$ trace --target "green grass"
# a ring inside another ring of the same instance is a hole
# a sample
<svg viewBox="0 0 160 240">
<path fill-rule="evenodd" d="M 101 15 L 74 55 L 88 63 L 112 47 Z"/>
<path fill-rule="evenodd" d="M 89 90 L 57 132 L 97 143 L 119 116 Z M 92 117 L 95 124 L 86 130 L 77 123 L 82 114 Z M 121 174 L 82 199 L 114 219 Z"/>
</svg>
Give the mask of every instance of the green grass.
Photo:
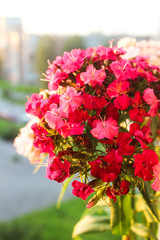
<svg viewBox="0 0 160 240">
<path fill-rule="evenodd" d="M 0 119 L 0 138 L 7 140 L 11 140 L 12 141 L 17 135 L 19 131 L 19 127 L 20 128 L 24 126 L 24 124 L 22 125 L 18 123 L 9 121 L 8 120 Z"/>
<path fill-rule="evenodd" d="M 16 220 L 0 224 L 0 240 L 71 240 L 72 232 L 74 226 L 80 218 L 81 215 L 85 209 L 82 199 L 73 199 L 63 203 L 60 209 L 58 210 L 55 205 L 52 206 L 43 210 L 37 211 L 22 217 L 16 219 Z M 101 240 L 118 240 L 122 238 L 116 236 L 112 236 L 110 231 L 107 232 L 90 234 L 81 236 L 81 239 L 86 240 L 100 239 Z"/>
<path fill-rule="evenodd" d="M 6 90 L 10 90 L 25 93 L 38 93 L 39 91 L 40 85 L 37 84 L 37 86 L 35 85 L 30 85 L 22 84 L 24 85 L 20 84 L 15 84 L 3 79 L 0 79 L 0 87 L 3 91 Z"/>
</svg>

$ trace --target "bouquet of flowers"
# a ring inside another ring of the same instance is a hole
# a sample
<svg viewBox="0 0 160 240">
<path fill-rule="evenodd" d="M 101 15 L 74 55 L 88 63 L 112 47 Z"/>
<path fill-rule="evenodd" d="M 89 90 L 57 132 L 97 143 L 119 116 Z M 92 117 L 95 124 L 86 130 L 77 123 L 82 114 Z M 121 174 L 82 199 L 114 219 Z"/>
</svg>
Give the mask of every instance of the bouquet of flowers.
<svg viewBox="0 0 160 240">
<path fill-rule="evenodd" d="M 111 42 L 110 47 L 106 48 L 103 45 L 95 48 L 88 48 L 85 50 L 75 49 L 70 52 L 65 52 L 63 57 L 58 56 L 53 62 L 49 62 L 44 81 L 48 81 L 48 89 L 41 90 L 39 94 L 34 94 L 28 98 L 25 108 L 26 111 L 32 118 L 25 128 L 21 129 L 19 136 L 15 139 L 14 144 L 18 152 L 28 157 L 32 163 L 40 165 L 46 159 L 46 177 L 60 183 L 64 182 L 67 178 L 71 179 L 73 188 L 72 194 L 86 201 L 86 208 L 92 208 L 101 200 L 112 206 L 113 212 L 117 209 L 114 205 L 122 208 L 123 203 L 127 198 L 126 209 L 130 204 L 133 209 L 133 204 L 134 196 L 137 191 L 141 194 L 154 218 L 160 220 L 156 202 L 154 201 L 156 193 L 160 190 L 160 166 L 159 157 L 155 150 L 155 138 L 158 133 L 158 128 L 156 133 L 152 133 L 153 120 L 159 122 L 160 102 L 159 104 L 160 94 L 160 68 L 154 65 L 150 65 L 147 61 L 145 57 L 138 56 L 130 59 L 124 59 L 123 56 L 126 53 L 123 48 L 113 47 Z M 127 235 L 132 220 L 130 216 L 129 221 L 129 227 L 122 231 L 122 235 Z M 123 223 L 127 217 L 128 213 L 124 214 L 122 221 Z M 111 225 L 114 226 L 114 218 Z"/>
</svg>

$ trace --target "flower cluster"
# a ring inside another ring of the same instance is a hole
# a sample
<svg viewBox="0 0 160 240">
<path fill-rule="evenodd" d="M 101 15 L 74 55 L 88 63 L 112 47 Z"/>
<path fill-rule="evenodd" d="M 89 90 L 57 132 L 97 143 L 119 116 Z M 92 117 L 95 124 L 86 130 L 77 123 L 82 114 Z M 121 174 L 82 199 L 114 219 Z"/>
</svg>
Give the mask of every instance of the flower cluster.
<svg viewBox="0 0 160 240">
<path fill-rule="evenodd" d="M 145 58 L 139 56 L 131 59 L 123 59 L 125 52 L 122 48 L 100 46 L 95 48 L 89 48 L 85 50 L 75 49 L 70 52 L 65 52 L 63 57 L 58 56 L 48 67 L 45 76 L 45 80 L 48 81 L 48 89 L 43 90 L 38 94 L 34 94 L 28 98 L 25 109 L 27 113 L 34 117 L 34 123 L 29 125 L 32 133 L 32 151 L 38 151 L 40 155 L 39 161 L 42 162 L 41 156 L 47 156 L 46 171 L 46 177 L 57 182 L 62 182 L 67 178 L 75 175 L 77 180 L 73 179 L 72 186 L 74 195 L 85 200 L 91 195 L 92 197 L 87 204 L 88 209 L 95 205 L 99 199 L 108 197 L 116 201 L 116 196 L 128 194 L 132 188 L 139 186 L 143 187 L 143 181 L 151 181 L 153 190 L 160 191 L 160 165 L 157 154 L 154 150 L 153 139 L 151 129 L 151 118 L 159 118 L 160 105 L 159 101 L 160 97 L 160 90 L 159 85 L 160 75 L 160 71 L 159 67 L 151 65 L 147 62 Z"/>
</svg>

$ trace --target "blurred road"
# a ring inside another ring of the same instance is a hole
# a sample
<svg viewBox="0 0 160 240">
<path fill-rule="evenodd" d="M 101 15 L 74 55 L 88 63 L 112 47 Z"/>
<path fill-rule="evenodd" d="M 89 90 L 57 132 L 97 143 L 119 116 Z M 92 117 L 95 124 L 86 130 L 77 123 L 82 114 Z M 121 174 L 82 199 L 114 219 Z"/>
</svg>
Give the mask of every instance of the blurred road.
<svg viewBox="0 0 160 240">
<path fill-rule="evenodd" d="M 42 208 L 52 204 L 56 202 L 58 198 L 62 185 L 50 180 L 45 178 L 45 167 L 41 167 L 41 169 L 35 174 L 33 174 L 34 166 L 30 165 L 27 159 L 17 155 L 15 150 L 11 142 L 0 140 L 0 195 L 1 193 L 0 202 L 0 221 L 5 221 L 14 218 L 18 216 L 32 211 L 33 210 Z M 66 199 L 72 196 L 71 191 L 71 186 L 66 191 L 64 199 Z"/>
</svg>

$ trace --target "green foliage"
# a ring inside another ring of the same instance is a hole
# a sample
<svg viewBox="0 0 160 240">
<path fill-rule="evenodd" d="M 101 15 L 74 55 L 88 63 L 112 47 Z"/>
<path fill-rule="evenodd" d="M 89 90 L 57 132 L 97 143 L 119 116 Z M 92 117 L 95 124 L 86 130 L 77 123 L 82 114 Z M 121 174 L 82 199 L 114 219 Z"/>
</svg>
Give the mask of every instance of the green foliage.
<svg viewBox="0 0 160 240">
<path fill-rule="evenodd" d="M 19 131 L 19 128 L 23 127 L 21 126 L 23 125 L 13 122 L 2 119 L 0 119 L 0 138 L 2 138 L 6 140 L 12 140 L 10 141 L 14 140 L 14 139 L 17 135 Z"/>
<path fill-rule="evenodd" d="M 57 54 L 55 50 L 56 48 L 56 41 L 54 37 L 47 35 L 41 36 L 37 47 L 36 56 L 36 60 L 35 65 L 36 63 L 36 68 L 39 74 L 41 75 L 41 73 L 45 73 L 48 67 L 47 59 L 48 60 L 53 61 L 55 58 Z"/>
<path fill-rule="evenodd" d="M 130 195 L 123 195 L 121 196 L 117 196 L 117 201 L 112 205 L 111 210 L 111 225 L 112 233 L 115 235 L 127 235 L 130 229 L 132 217 L 131 199 Z"/>
<path fill-rule="evenodd" d="M 81 199 L 74 199 L 64 202 L 59 210 L 55 206 L 39 211 L 34 212 L 23 217 L 21 217 L 13 221 L 5 223 L 0 223 L 0 240 L 58 240 L 72 240 L 72 235 L 73 227 L 78 220 L 85 207 L 82 203 Z M 119 240 L 119 238 L 112 237 L 110 232 L 99 234 L 92 234 L 76 238 L 78 240 L 91 240 L 96 239 L 107 240 Z"/>
</svg>

